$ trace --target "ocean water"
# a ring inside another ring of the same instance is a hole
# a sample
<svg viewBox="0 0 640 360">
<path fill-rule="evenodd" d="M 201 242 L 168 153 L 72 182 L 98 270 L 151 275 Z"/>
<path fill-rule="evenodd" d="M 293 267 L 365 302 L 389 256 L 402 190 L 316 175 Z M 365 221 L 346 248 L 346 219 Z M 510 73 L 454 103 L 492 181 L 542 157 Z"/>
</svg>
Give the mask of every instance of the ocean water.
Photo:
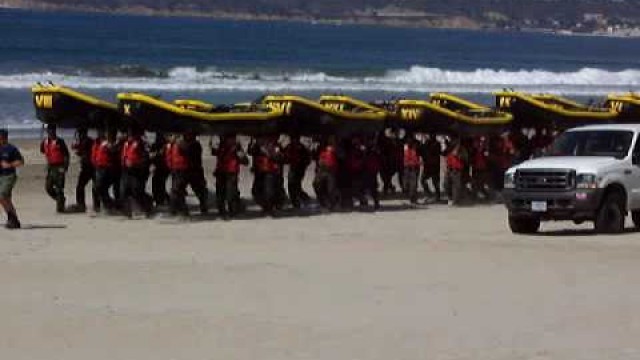
<svg viewBox="0 0 640 360">
<path fill-rule="evenodd" d="M 30 87 L 36 82 L 52 81 L 111 100 L 120 91 L 141 91 L 167 99 L 196 98 L 219 104 L 251 100 L 268 93 L 292 93 L 313 97 L 326 93 L 344 93 L 368 100 L 396 97 L 422 98 L 435 91 L 446 91 L 460 94 L 481 102 L 492 103 L 491 92 L 505 88 L 527 91 L 559 93 L 579 99 L 602 97 L 609 92 L 640 91 L 640 39 L 556 36 L 551 34 L 480 32 L 460 30 L 410 29 L 347 25 L 324 25 L 284 22 L 225 21 L 197 18 L 177 18 L 0 10 L 0 125 L 30 134 L 39 127 L 31 102 Z"/>
</svg>

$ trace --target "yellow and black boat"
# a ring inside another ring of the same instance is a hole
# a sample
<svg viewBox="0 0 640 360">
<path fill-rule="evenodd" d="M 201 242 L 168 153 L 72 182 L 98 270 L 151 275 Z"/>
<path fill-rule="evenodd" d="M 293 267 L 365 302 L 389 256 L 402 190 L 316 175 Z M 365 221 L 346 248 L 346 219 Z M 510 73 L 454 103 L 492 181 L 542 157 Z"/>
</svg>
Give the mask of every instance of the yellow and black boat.
<svg viewBox="0 0 640 360">
<path fill-rule="evenodd" d="M 257 104 L 223 107 L 217 107 L 211 104 L 195 100 L 177 100 L 174 104 L 144 94 L 136 93 L 122 93 L 117 96 L 119 110 L 127 117 L 148 131 L 174 132 L 178 133 L 190 130 L 203 134 L 215 134 L 234 133 L 252 135 L 275 133 L 279 132 L 283 115 L 282 111 Z"/>
<path fill-rule="evenodd" d="M 363 102 L 345 96 L 326 96 L 318 102 L 303 97 L 287 95 L 265 96 L 263 103 L 271 109 L 281 111 L 285 118 L 283 132 L 297 133 L 303 135 L 328 134 L 346 135 L 356 133 L 367 133 L 378 132 L 384 129 L 388 113 L 378 108 L 368 106 Z"/>
<path fill-rule="evenodd" d="M 514 125 L 521 127 L 553 127 L 563 129 L 583 125 L 603 123 L 610 123 L 618 121 L 618 113 L 610 108 L 584 105 L 562 97 L 548 94 L 541 94 L 537 95 L 511 91 L 506 91 L 495 93 L 497 109 L 513 113 L 514 118 Z"/>
<path fill-rule="evenodd" d="M 431 94 L 430 100 L 399 100 L 396 105 L 397 111 L 396 124 L 411 131 L 450 134 L 482 134 L 499 133 L 510 128 L 513 120 L 512 115 L 506 112 L 501 112 L 486 106 L 474 103 L 450 94 L 442 93 Z"/>
<path fill-rule="evenodd" d="M 609 95 L 605 102 L 605 106 L 618 113 L 620 122 L 640 122 L 640 95 L 633 93 L 629 93 L 627 94 L 617 95 L 613 94 Z"/>
<path fill-rule="evenodd" d="M 113 126 L 117 127 L 121 125 L 121 117 L 116 104 L 105 101 L 83 93 L 78 92 L 66 87 L 54 85 L 47 86 L 38 84 L 32 88 L 33 100 L 37 118 L 45 124 L 53 124 L 63 128 L 89 128 L 108 127 Z"/>
</svg>

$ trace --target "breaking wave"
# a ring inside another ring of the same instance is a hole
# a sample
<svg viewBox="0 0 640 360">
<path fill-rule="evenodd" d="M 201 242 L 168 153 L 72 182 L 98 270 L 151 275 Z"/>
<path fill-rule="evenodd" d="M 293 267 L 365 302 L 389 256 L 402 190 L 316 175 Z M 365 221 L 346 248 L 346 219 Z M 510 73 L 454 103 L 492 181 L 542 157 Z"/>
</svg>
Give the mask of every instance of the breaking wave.
<svg viewBox="0 0 640 360">
<path fill-rule="evenodd" d="M 590 95 L 621 91 L 638 90 L 640 86 L 640 70 L 632 69 L 613 71 L 594 68 L 583 68 L 576 71 L 558 72 L 543 70 L 512 70 L 479 69 L 468 71 L 456 71 L 430 67 L 416 66 L 402 70 L 390 70 L 379 76 L 337 76 L 321 72 L 296 71 L 292 72 L 228 72 L 213 68 L 177 67 L 164 71 L 159 71 L 133 66 L 118 66 L 115 70 L 93 69 L 78 71 L 72 73 L 56 72 L 46 72 L 0 75 L 0 89 L 25 89 L 36 83 L 49 81 L 80 89 L 89 89 L 175 91 L 257 91 L 261 92 L 306 91 L 355 92 L 361 91 L 416 92 L 444 91 L 470 93 L 483 93 L 508 88 L 526 91 L 559 93 L 571 95 Z"/>
</svg>

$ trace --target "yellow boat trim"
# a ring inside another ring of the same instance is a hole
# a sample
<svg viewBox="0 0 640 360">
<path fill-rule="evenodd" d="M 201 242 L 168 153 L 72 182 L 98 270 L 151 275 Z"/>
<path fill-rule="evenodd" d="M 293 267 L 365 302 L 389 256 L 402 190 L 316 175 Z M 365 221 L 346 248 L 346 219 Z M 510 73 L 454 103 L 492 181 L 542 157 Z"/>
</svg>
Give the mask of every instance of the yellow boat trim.
<svg viewBox="0 0 640 360">
<path fill-rule="evenodd" d="M 176 105 L 180 107 L 189 109 L 197 111 L 210 111 L 214 109 L 215 105 L 200 100 L 188 99 L 179 99 L 172 102 Z"/>
<path fill-rule="evenodd" d="M 282 111 L 270 109 L 270 111 L 265 113 L 253 112 L 213 113 L 205 113 L 182 108 L 175 105 L 143 94 L 135 93 L 121 93 L 117 95 L 118 100 L 123 101 L 132 101 L 144 103 L 177 114 L 175 115 L 185 116 L 200 120 L 213 122 L 217 121 L 236 120 L 269 120 L 283 115 Z"/>
<path fill-rule="evenodd" d="M 402 115 L 403 111 L 402 107 L 404 106 L 411 107 L 426 108 L 430 110 L 465 123 L 476 125 L 502 125 L 510 123 L 514 118 L 511 114 L 503 112 L 495 112 L 496 116 L 486 117 L 472 117 L 434 104 L 429 101 L 423 100 L 400 100 L 398 103 L 402 119 L 407 117 Z M 412 120 L 417 120 L 418 116 L 414 114 L 416 118 Z M 484 108 L 476 110 L 484 110 Z"/>
<path fill-rule="evenodd" d="M 503 102 L 502 106 L 509 107 L 510 99 L 515 98 L 527 102 L 536 107 L 568 117 L 589 117 L 595 120 L 607 119 L 611 119 L 617 116 L 617 113 L 611 110 L 612 109 L 598 108 L 602 111 L 587 110 L 586 106 L 581 106 L 586 110 L 575 111 L 577 110 L 569 110 L 557 104 L 549 104 L 541 100 L 537 99 L 533 96 L 528 94 L 517 92 L 498 92 L 493 95 L 502 98 L 501 102 Z"/>
<path fill-rule="evenodd" d="M 443 100 L 450 101 L 465 107 L 469 109 L 480 110 L 488 110 L 491 108 L 484 105 L 478 104 L 447 93 L 431 93 L 430 96 L 431 101 L 438 100 Z M 438 103 L 435 104 L 438 105 Z"/>
<path fill-rule="evenodd" d="M 326 107 L 320 103 L 298 96 L 282 95 L 284 96 L 267 96 L 263 99 L 263 103 L 273 109 L 279 109 L 286 115 L 290 115 L 291 107 L 294 103 L 298 103 L 322 112 L 328 113 L 332 115 L 341 117 L 350 120 L 359 120 L 382 121 L 386 119 L 387 114 L 384 112 L 370 112 L 358 113 L 339 111 Z"/>
<path fill-rule="evenodd" d="M 89 95 L 78 92 L 66 87 L 54 85 L 55 86 L 45 86 L 35 85 L 31 90 L 34 95 L 49 94 L 56 93 L 65 95 L 79 100 L 90 104 L 96 106 L 105 108 L 111 110 L 117 110 L 117 105 L 113 103 L 107 102 Z"/>
<path fill-rule="evenodd" d="M 587 105 L 576 102 L 567 98 L 555 95 L 549 94 L 535 94 L 530 96 L 534 98 L 549 104 L 550 105 L 562 105 L 586 110 L 590 108 Z"/>
<path fill-rule="evenodd" d="M 332 95 L 324 95 L 320 97 L 319 102 L 322 104 L 326 102 L 338 103 L 342 103 L 347 104 L 366 110 L 374 112 L 386 112 L 386 110 L 357 99 L 348 96 Z"/>
<path fill-rule="evenodd" d="M 622 112 L 625 104 L 631 104 L 640 107 L 640 97 L 634 96 L 630 94 L 623 95 L 609 95 L 607 98 L 608 107 L 613 111 Z"/>
</svg>

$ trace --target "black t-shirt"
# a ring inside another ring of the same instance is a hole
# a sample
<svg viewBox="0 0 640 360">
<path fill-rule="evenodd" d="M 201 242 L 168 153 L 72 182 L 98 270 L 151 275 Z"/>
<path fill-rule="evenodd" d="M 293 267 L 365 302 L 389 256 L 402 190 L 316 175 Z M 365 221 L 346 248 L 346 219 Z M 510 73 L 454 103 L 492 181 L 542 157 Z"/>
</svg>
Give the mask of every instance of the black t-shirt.
<svg viewBox="0 0 640 360">
<path fill-rule="evenodd" d="M 6 144 L 1 146 L 0 147 L 0 162 L 9 162 L 9 163 L 17 161 L 23 161 L 23 158 L 19 150 L 14 146 L 10 144 Z M 15 174 L 16 171 L 15 168 L 4 168 L 0 167 L 0 176 Z"/>
</svg>

